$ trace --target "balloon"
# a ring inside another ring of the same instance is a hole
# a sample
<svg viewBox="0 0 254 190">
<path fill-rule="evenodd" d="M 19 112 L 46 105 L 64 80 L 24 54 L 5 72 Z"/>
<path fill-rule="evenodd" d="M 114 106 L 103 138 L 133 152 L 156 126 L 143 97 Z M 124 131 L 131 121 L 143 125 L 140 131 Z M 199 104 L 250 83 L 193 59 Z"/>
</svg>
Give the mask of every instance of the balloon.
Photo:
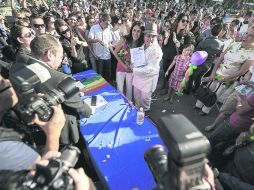
<svg viewBox="0 0 254 190">
<path fill-rule="evenodd" d="M 188 69 L 185 74 L 185 80 L 188 81 L 189 81 L 189 75 L 190 77 L 189 73 L 189 69 Z"/>
<path fill-rule="evenodd" d="M 204 63 L 206 60 L 208 56 L 208 53 L 205 51 L 196 51 L 196 53 L 195 51 L 191 57 L 191 64 L 195 66 L 198 66 Z"/>
</svg>

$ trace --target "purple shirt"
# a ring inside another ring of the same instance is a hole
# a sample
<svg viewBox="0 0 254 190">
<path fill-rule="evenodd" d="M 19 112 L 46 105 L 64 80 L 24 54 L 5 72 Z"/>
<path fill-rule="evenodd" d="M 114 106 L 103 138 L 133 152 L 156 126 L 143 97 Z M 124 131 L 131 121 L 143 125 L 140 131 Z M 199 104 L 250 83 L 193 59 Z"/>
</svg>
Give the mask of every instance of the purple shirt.
<svg viewBox="0 0 254 190">
<path fill-rule="evenodd" d="M 252 118 L 254 117 L 254 98 L 254 94 L 246 98 L 248 103 L 253 109 L 250 111 L 242 115 L 241 116 L 238 112 L 234 112 L 230 117 L 230 125 L 235 128 L 240 132 L 247 131 L 253 122 Z"/>
</svg>

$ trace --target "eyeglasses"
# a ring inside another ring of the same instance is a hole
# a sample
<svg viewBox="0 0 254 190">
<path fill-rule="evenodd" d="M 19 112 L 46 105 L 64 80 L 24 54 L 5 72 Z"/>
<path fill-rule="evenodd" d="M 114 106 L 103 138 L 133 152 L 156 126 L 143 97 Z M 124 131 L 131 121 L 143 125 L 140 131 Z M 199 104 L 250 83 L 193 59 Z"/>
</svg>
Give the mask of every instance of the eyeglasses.
<svg viewBox="0 0 254 190">
<path fill-rule="evenodd" d="M 19 20 L 21 20 L 25 18 L 26 17 L 15 17 Z"/>
<path fill-rule="evenodd" d="M 185 23 L 189 23 L 189 21 L 184 19 L 182 19 L 181 22 L 183 23 L 187 22 Z"/>
<path fill-rule="evenodd" d="M 35 35 L 31 32 L 29 32 L 22 37 L 23 38 L 30 38 Z"/>
<path fill-rule="evenodd" d="M 63 33 L 63 35 L 70 31 L 70 29 L 68 27 L 67 29 L 61 32 L 62 35 Z"/>
<path fill-rule="evenodd" d="M 11 88 L 13 86 L 6 86 L 6 87 L 0 90 L 0 94 L 7 90 Z"/>
<path fill-rule="evenodd" d="M 79 20 L 84 18 L 86 17 L 80 16 L 77 17 Z"/>
<path fill-rule="evenodd" d="M 33 24 L 33 27 L 36 28 L 44 28 L 45 26 L 45 24 Z"/>
</svg>

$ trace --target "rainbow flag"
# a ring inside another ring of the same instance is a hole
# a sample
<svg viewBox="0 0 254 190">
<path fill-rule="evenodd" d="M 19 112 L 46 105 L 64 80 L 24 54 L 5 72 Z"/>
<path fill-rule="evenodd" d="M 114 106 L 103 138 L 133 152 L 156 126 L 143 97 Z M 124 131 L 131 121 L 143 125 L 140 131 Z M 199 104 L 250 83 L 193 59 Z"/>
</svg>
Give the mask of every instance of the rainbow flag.
<svg viewBox="0 0 254 190">
<path fill-rule="evenodd" d="M 85 95 L 91 93 L 100 89 L 104 87 L 109 85 L 109 83 L 100 75 L 94 75 L 96 76 L 92 76 L 81 79 L 80 81 L 84 86 L 85 87 L 79 90 L 85 94 Z"/>
</svg>

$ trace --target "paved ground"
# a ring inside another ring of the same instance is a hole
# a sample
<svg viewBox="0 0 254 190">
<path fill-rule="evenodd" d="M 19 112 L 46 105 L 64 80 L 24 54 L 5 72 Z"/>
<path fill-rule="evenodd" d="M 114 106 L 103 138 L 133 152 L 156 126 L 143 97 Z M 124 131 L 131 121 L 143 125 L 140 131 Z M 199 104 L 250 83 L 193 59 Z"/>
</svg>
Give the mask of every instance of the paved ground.
<svg viewBox="0 0 254 190">
<path fill-rule="evenodd" d="M 198 114 L 198 110 L 193 109 L 194 104 L 195 106 L 196 98 L 191 94 L 184 94 L 183 96 L 179 97 L 176 96 L 173 104 L 168 103 L 170 102 L 166 102 L 162 99 L 167 96 L 161 96 L 156 94 L 159 94 L 159 90 L 155 91 L 155 96 L 152 101 L 150 116 L 152 120 L 157 121 L 162 115 L 171 114 L 178 114 L 180 113 L 186 116 L 200 131 L 206 135 L 208 134 L 204 131 L 205 126 L 206 126 L 212 123 L 218 114 L 218 110 L 215 106 L 207 116 L 201 116 Z"/>
</svg>

